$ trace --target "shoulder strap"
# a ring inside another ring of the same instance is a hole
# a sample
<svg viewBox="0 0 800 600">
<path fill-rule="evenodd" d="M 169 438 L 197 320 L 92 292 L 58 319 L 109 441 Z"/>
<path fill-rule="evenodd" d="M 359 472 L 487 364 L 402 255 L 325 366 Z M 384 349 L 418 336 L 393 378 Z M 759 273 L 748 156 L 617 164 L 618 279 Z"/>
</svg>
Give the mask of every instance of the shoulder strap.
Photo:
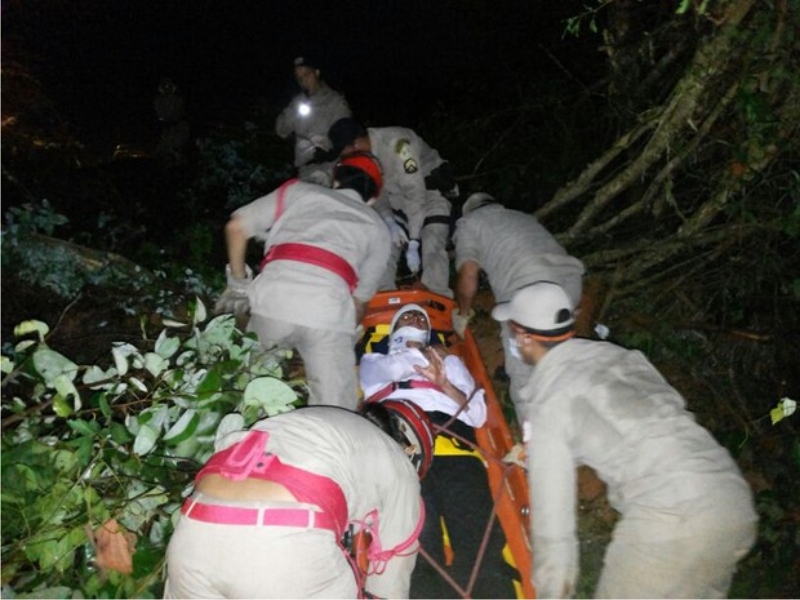
<svg viewBox="0 0 800 600">
<path fill-rule="evenodd" d="M 273 222 L 277 221 L 284 212 L 285 195 L 288 187 L 299 181 L 299 178 L 292 178 L 283 183 L 278 189 L 277 193 L 277 197 L 275 213 Z"/>
</svg>

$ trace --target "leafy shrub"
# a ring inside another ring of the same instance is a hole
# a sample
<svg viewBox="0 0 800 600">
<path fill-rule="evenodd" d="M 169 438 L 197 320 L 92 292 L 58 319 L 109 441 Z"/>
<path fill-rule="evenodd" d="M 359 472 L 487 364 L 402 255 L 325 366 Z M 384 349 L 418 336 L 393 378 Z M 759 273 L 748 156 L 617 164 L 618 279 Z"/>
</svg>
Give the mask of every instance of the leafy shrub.
<svg viewBox="0 0 800 600">
<path fill-rule="evenodd" d="M 277 349 L 263 351 L 254 335 L 241 333 L 230 314 L 207 320 L 205 307 L 199 299 L 189 308 L 190 324 L 163 319 L 164 328 L 154 340 L 145 339 L 140 348 L 128 343 L 114 343 L 108 365 L 78 365 L 46 344 L 48 325 L 38 321 L 23 322 L 14 331 L 21 340 L 2 359 L 2 571 L 3 597 L 159 597 L 161 590 L 165 549 L 183 498 L 188 494 L 197 468 L 212 455 L 216 430 L 227 416 L 226 429 L 248 426 L 260 418 L 291 410 L 302 401 L 298 395 L 299 381 L 284 381 L 282 364 L 289 354 Z M 128 533 L 137 534 L 131 575 L 99 568 L 90 534 L 112 518 Z"/>
</svg>

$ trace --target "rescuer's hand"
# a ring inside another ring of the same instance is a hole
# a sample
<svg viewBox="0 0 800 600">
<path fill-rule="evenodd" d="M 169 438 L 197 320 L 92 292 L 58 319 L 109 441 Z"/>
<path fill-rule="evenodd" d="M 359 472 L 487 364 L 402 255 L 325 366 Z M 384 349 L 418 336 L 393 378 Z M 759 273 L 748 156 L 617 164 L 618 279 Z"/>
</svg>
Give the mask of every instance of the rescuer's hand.
<svg viewBox="0 0 800 600">
<path fill-rule="evenodd" d="M 413 239 L 408 242 L 408 246 L 406 252 L 406 263 L 412 274 L 416 274 L 419 270 L 421 265 L 421 260 L 419 248 L 420 244 L 419 240 Z"/>
<path fill-rule="evenodd" d="M 467 328 L 470 322 L 475 315 L 474 309 L 469 310 L 466 315 L 461 315 L 459 309 L 457 308 L 453 310 L 452 317 L 453 330 L 463 339 Z"/>
<path fill-rule="evenodd" d="M 231 273 L 230 265 L 226 265 L 227 286 L 217 301 L 214 309 L 216 314 L 233 314 L 237 316 L 243 316 L 249 314 L 249 303 L 247 291 L 253 279 L 253 273 L 249 266 L 245 266 L 246 270 L 246 278 L 237 278 Z"/>
</svg>

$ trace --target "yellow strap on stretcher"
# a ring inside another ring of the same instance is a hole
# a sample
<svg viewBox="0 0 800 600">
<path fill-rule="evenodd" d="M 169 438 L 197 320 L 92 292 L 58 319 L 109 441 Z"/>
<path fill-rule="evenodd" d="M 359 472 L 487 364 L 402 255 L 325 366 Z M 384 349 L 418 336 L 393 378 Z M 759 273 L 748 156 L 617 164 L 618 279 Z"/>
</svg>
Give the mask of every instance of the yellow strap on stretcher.
<svg viewBox="0 0 800 600">
<path fill-rule="evenodd" d="M 465 444 L 447 435 L 437 435 L 435 439 L 434 452 L 434 456 L 469 456 L 477 458 L 483 462 L 483 457 L 480 451 Z"/>
</svg>

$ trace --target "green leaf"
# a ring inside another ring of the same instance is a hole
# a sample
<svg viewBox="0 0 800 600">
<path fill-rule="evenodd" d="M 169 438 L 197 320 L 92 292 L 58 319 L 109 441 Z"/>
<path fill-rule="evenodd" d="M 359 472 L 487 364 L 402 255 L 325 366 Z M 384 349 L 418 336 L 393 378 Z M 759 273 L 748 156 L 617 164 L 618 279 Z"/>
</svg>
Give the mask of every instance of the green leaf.
<svg viewBox="0 0 800 600">
<path fill-rule="evenodd" d="M 245 388 L 243 402 L 247 405 L 257 406 L 263 409 L 269 417 L 271 416 L 289 411 L 293 409 L 292 403 L 297 399 L 297 395 L 292 388 L 282 381 L 271 377 L 260 377 L 252 380 Z"/>
<path fill-rule="evenodd" d="M 73 413 L 73 409 L 71 403 L 65 398 L 59 394 L 54 397 L 53 403 L 53 408 L 56 415 L 62 418 L 68 417 Z"/>
<path fill-rule="evenodd" d="M 777 406 L 770 411 L 771 423 L 775 425 L 784 418 L 790 416 L 796 412 L 796 401 L 784 396 L 779 402 Z"/>
<path fill-rule="evenodd" d="M 34 352 L 33 361 L 35 370 L 49 387 L 53 387 L 53 383 L 57 377 L 63 374 L 68 376 L 70 380 L 74 380 L 77 373 L 78 368 L 76 364 L 59 353 L 52 350 L 46 346 L 41 346 Z"/>
<path fill-rule="evenodd" d="M 34 346 L 38 343 L 32 340 L 23 340 L 16 345 L 14 349 L 16 353 L 20 353 L 24 352 L 28 348 Z"/>
<path fill-rule="evenodd" d="M 167 332 L 165 328 L 160 334 L 156 341 L 154 348 L 155 353 L 165 359 L 167 359 L 174 355 L 180 347 L 180 339 L 173 337 L 168 337 Z"/>
<path fill-rule="evenodd" d="M 193 408 L 185 411 L 175 424 L 169 430 L 162 440 L 169 445 L 176 445 L 194 435 L 201 418 Z"/>
<path fill-rule="evenodd" d="M 84 371 L 82 379 L 83 384 L 86 385 L 92 389 L 110 389 L 114 386 L 114 382 L 112 380 L 118 373 L 116 369 L 112 367 L 106 371 L 95 365 L 91 365 Z M 95 385 L 101 382 L 103 383 L 100 385 Z"/>
<path fill-rule="evenodd" d="M 167 360 L 157 353 L 147 352 L 144 357 L 145 369 L 154 377 L 158 377 L 166 368 L 168 364 Z"/>
<path fill-rule="evenodd" d="M 69 374 L 62 373 L 54 380 L 53 385 L 58 394 L 66 398 L 72 397 L 74 402 L 73 407 L 73 411 L 79 411 L 82 406 L 81 398 L 79 393 L 72 381 L 74 374 Z"/>
<path fill-rule="evenodd" d="M 97 404 L 103 416 L 107 417 L 111 417 L 111 410 L 110 406 L 108 402 L 107 395 L 104 391 L 96 395 L 97 400 Z"/>
<path fill-rule="evenodd" d="M 77 461 L 73 452 L 63 449 L 55 451 L 52 459 L 54 467 L 60 472 L 65 474 L 69 474 L 74 471 L 77 465 Z"/>
<path fill-rule="evenodd" d="M 79 435 L 92 437 L 98 433 L 100 429 L 100 425 L 95 421 L 88 421 L 80 419 L 74 419 L 67 421 L 67 425 L 76 433 Z"/>
<path fill-rule="evenodd" d="M 14 335 L 17 337 L 21 337 L 33 333 L 37 333 L 39 341 L 43 341 L 45 336 L 49 333 L 49 326 L 44 322 L 36 320 L 27 320 L 17 325 L 14 330 Z"/>
<path fill-rule="evenodd" d="M 117 372 L 122 376 L 126 374 L 129 368 L 129 365 L 126 354 L 118 348 L 112 348 L 112 354 L 115 364 Z"/>
<path fill-rule="evenodd" d="M 211 368 L 203 379 L 199 384 L 196 390 L 196 394 L 199 395 L 208 394 L 220 390 L 222 383 L 222 377 L 220 373 L 220 363 L 218 363 Z"/>
<path fill-rule="evenodd" d="M 187 326 L 187 324 L 169 318 L 165 318 L 161 320 L 165 327 L 176 328 L 182 328 Z"/>
<path fill-rule="evenodd" d="M 133 448 L 134 455 L 142 456 L 148 454 L 155 447 L 158 437 L 158 431 L 149 425 L 142 425 L 137 432 Z"/>
<path fill-rule="evenodd" d="M 207 318 L 207 310 L 204 304 L 200 298 L 196 296 L 195 300 L 195 304 L 193 312 L 193 324 L 197 325 L 198 324 L 205 321 Z"/>
<path fill-rule="evenodd" d="M 8 357 L 3 354 L 0 358 L 0 371 L 5 374 L 12 372 L 15 367 L 15 363 Z"/>
<path fill-rule="evenodd" d="M 229 413 L 223 417 L 216 431 L 216 440 L 220 440 L 229 434 L 235 432 L 245 430 L 245 421 L 243 416 L 238 413 Z"/>
<path fill-rule="evenodd" d="M 146 394 L 148 390 L 147 386 L 139 379 L 135 377 L 131 377 L 127 380 L 131 385 L 139 391 Z"/>
</svg>

